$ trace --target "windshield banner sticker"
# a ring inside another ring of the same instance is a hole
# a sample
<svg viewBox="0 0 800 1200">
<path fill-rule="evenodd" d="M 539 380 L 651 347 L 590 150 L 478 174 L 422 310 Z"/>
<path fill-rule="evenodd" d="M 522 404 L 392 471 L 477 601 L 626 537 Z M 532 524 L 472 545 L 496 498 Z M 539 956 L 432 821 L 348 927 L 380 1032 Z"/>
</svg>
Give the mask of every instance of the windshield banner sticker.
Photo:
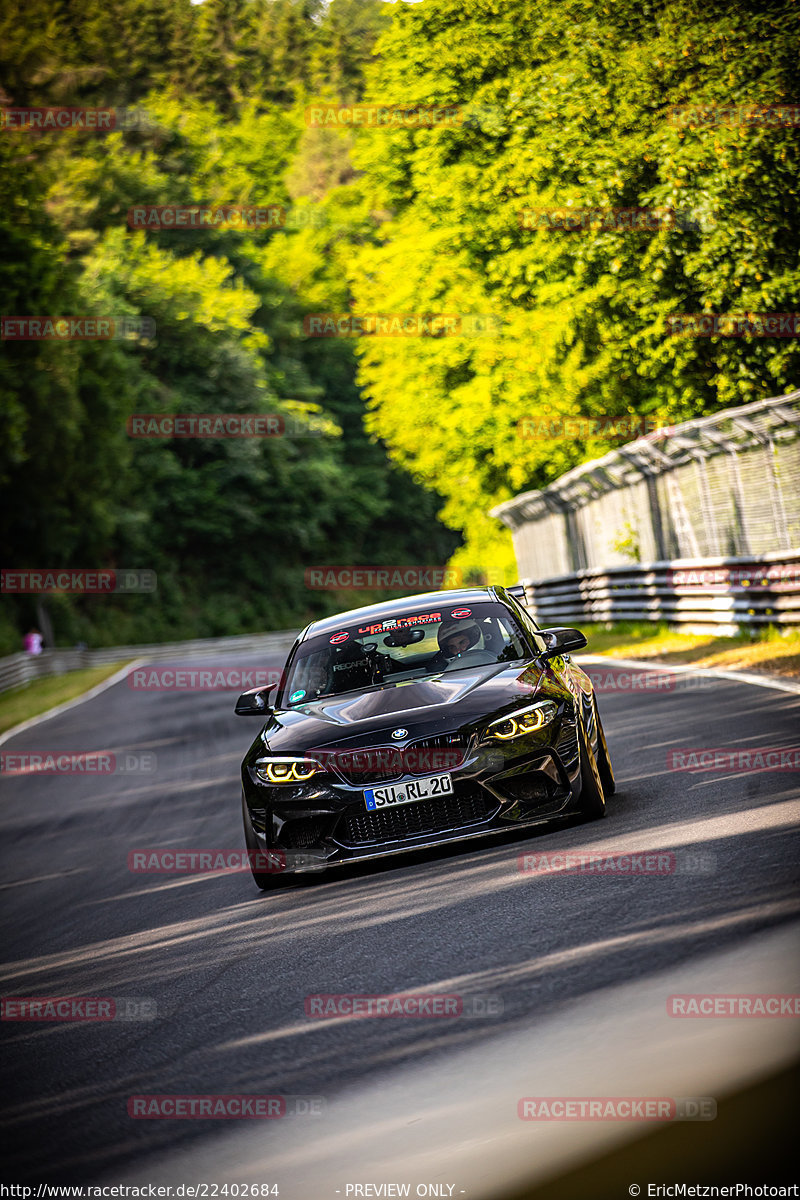
<svg viewBox="0 0 800 1200">
<path fill-rule="evenodd" d="M 441 612 L 434 612 L 387 620 L 359 628 L 358 634 L 374 634 L 421 624 L 428 624 L 441 621 Z"/>
</svg>

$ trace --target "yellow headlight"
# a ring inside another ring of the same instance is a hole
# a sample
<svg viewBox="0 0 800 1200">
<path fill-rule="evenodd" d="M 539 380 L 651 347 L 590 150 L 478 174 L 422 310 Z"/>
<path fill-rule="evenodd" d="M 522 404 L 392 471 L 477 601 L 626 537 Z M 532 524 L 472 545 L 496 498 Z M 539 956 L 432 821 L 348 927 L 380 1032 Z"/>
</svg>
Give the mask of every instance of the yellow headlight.
<svg viewBox="0 0 800 1200">
<path fill-rule="evenodd" d="M 276 782 L 289 781 L 292 776 L 292 763 L 268 763 L 266 766 L 266 773 L 271 782 Z"/>
<path fill-rule="evenodd" d="M 501 740 L 507 740 L 512 738 L 520 732 L 517 721 L 511 717 L 501 723 L 491 727 L 489 732 L 491 736 Z"/>
<path fill-rule="evenodd" d="M 261 781 L 273 784 L 292 784 L 305 782 L 323 769 L 319 764 L 311 760 L 298 759 L 294 760 L 259 760 L 256 764 L 256 772 Z"/>
<path fill-rule="evenodd" d="M 312 777 L 319 769 L 317 765 L 311 762 L 299 763 L 294 764 L 293 770 L 297 781 L 303 781 Z"/>
<path fill-rule="evenodd" d="M 506 741 L 538 730 L 553 720 L 557 714 L 557 705 L 550 701 L 542 701 L 528 709 L 500 719 L 490 725 L 485 733 L 489 739 Z"/>
</svg>

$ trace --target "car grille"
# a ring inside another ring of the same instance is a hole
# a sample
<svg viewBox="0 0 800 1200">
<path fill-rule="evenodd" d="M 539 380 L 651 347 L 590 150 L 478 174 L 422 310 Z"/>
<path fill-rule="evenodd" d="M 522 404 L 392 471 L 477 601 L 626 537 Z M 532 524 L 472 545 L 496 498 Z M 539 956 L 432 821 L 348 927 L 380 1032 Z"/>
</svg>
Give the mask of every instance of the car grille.
<svg viewBox="0 0 800 1200">
<path fill-rule="evenodd" d="M 373 747 L 346 752 L 342 751 L 331 757 L 331 763 L 335 765 L 336 771 L 352 785 L 366 787 L 378 782 L 387 782 L 400 779 L 404 773 L 402 752 L 398 746 L 390 747 Z"/>
<path fill-rule="evenodd" d="M 467 735 L 460 733 L 453 733 L 434 736 L 418 740 L 410 744 L 408 748 L 416 757 L 416 761 L 412 760 L 410 774 L 435 773 L 455 769 L 463 764 L 469 741 Z"/>
<path fill-rule="evenodd" d="M 417 836 L 445 831 L 483 822 L 493 815 L 499 806 L 497 801 L 477 785 L 461 786 L 458 793 L 378 811 L 365 811 L 346 813 L 333 835 L 335 840 L 346 847 L 400 841 Z"/>
<path fill-rule="evenodd" d="M 329 761 L 348 783 L 355 786 L 367 787 L 376 783 L 396 781 L 406 775 L 420 776 L 445 773 L 459 767 L 463 763 L 468 743 L 466 736 L 461 734 L 445 734 L 416 741 L 403 748 L 396 746 L 366 747 L 358 750 L 333 752 Z"/>
<path fill-rule="evenodd" d="M 468 741 L 467 736 L 461 733 L 454 733 L 428 737 L 411 743 L 411 748 L 420 749 L 441 749 L 456 748 L 465 749 Z"/>
</svg>

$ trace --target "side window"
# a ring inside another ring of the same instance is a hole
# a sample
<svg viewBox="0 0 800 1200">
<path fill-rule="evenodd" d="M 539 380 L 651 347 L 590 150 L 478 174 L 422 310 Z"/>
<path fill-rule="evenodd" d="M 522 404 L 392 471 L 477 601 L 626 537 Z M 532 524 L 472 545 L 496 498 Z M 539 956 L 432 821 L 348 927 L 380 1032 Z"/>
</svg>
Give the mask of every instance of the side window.
<svg viewBox="0 0 800 1200">
<path fill-rule="evenodd" d="M 493 654 L 498 662 L 517 660 L 528 656 L 529 652 L 517 626 L 510 614 L 502 615 L 493 614 L 484 620 L 482 627 L 484 647 Z"/>
<path fill-rule="evenodd" d="M 541 633 L 536 623 L 527 611 L 512 599 L 515 613 L 520 620 L 529 638 L 536 647 L 539 653 L 544 653 L 546 649 L 546 645 Z"/>
</svg>

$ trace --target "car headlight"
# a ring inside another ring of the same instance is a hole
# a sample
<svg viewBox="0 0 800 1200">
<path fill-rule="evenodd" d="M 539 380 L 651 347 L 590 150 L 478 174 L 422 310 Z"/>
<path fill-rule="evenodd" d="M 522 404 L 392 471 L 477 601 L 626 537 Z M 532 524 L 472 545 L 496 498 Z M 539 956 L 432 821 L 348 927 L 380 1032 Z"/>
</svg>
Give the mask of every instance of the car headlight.
<svg viewBox="0 0 800 1200">
<path fill-rule="evenodd" d="M 555 719 L 558 709 L 556 703 L 549 701 L 543 701 L 519 710 L 491 723 L 486 730 L 486 738 L 493 740 L 507 741 L 536 731 Z"/>
<path fill-rule="evenodd" d="M 305 782 L 320 773 L 324 772 L 322 765 L 311 759 L 270 756 L 257 759 L 255 765 L 255 773 L 262 782 L 272 785 L 294 785 Z"/>
</svg>

